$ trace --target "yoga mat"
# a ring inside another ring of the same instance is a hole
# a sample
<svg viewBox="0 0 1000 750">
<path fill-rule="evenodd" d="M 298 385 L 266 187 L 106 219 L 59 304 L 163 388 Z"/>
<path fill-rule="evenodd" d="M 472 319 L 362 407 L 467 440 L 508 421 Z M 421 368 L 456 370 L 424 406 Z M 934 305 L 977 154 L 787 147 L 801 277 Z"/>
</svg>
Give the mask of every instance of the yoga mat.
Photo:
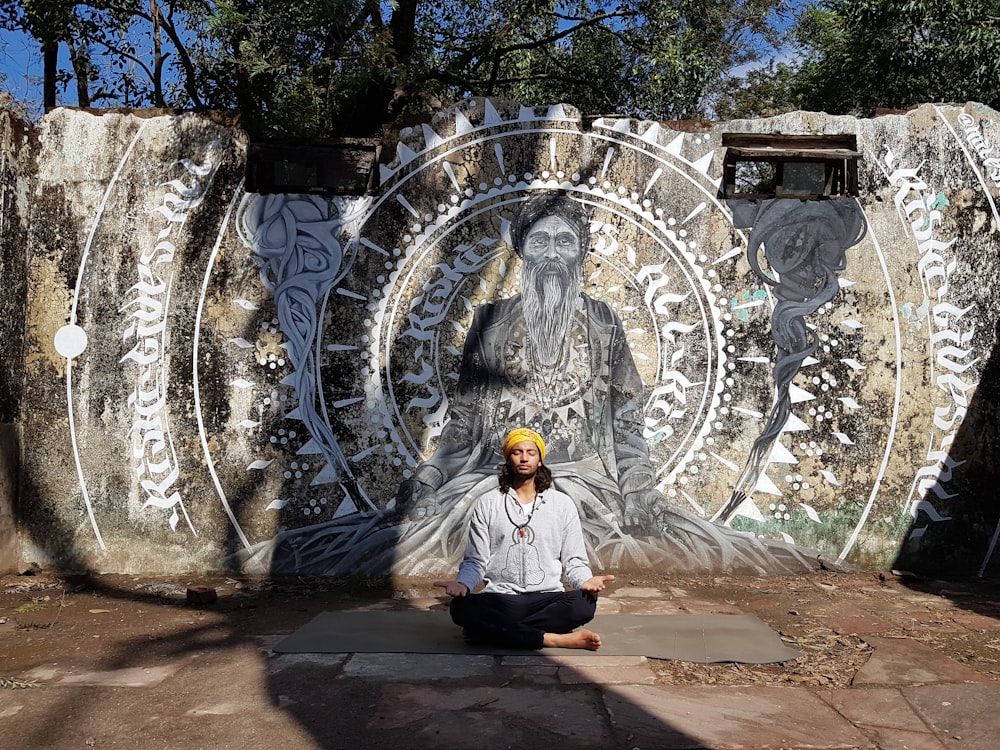
<svg viewBox="0 0 1000 750">
<path fill-rule="evenodd" d="M 601 655 L 636 655 L 703 663 L 723 662 L 770 663 L 797 659 L 801 654 L 784 645 L 776 633 L 754 615 L 662 615 L 600 614 L 586 627 L 600 633 L 602 641 Z M 446 611 L 343 611 L 322 613 L 274 646 L 276 653 L 413 653 L 491 655 L 523 655 L 525 651 L 467 644 Z M 575 653 L 571 650 L 542 648 L 538 654 Z"/>
</svg>

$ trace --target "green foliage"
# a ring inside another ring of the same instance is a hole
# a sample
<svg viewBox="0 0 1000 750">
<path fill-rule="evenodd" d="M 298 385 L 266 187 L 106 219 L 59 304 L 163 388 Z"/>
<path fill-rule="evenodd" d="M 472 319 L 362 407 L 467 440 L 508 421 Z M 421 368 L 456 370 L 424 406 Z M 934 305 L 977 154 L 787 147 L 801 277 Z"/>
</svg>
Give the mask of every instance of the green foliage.
<svg viewBox="0 0 1000 750">
<path fill-rule="evenodd" d="M 393 68 L 392 38 L 384 24 L 377 3 L 354 0 L 307 0 L 303 2 L 234 0 L 216 4 L 203 19 L 205 33 L 191 46 L 198 88 L 214 109 L 239 108 L 249 129 L 259 134 L 303 135 L 353 131 L 349 124 L 337 129 L 331 120 L 367 93 L 373 82 Z"/>
<path fill-rule="evenodd" d="M 790 64 L 771 61 L 767 65 L 749 70 L 745 76 L 725 81 L 714 106 L 714 111 L 717 117 L 722 120 L 770 116 L 800 107 L 791 88 L 791 82 L 796 72 Z"/>
<path fill-rule="evenodd" d="M 98 0 L 86 4 L 63 0 L 0 0 L 0 29 L 22 31 L 34 37 L 46 53 L 44 76 L 46 87 L 52 85 L 52 100 L 46 106 L 55 106 L 55 83 L 64 89 L 73 84 L 77 93 L 77 104 L 84 106 L 95 104 L 133 107 L 156 106 L 201 106 L 196 91 L 190 85 L 182 86 L 187 96 L 179 101 L 166 101 L 163 88 L 169 80 L 187 81 L 191 68 L 183 39 L 191 36 L 197 27 L 189 23 L 192 9 L 205 8 L 200 0 Z M 55 50 L 64 45 L 68 50 L 72 69 L 58 71 Z"/>
<path fill-rule="evenodd" d="M 903 108 L 925 102 L 974 100 L 1000 108 L 1000 0 L 822 0 L 802 16 L 795 35 L 802 51 L 802 59 L 790 81 L 789 98 L 796 106 L 835 113 L 867 113 L 877 108 Z"/>
<path fill-rule="evenodd" d="M 74 69 L 57 75 L 64 88 L 75 84 L 80 104 L 238 109 L 254 135 L 314 137 L 328 135 L 367 135 L 466 96 L 492 96 L 531 105 L 564 102 L 577 106 L 585 115 L 618 114 L 655 119 L 703 118 L 712 111 L 734 68 L 758 58 L 776 44 L 775 22 L 787 16 L 787 0 L 469 0 L 460 3 L 429 0 L 95 0 L 82 4 L 57 0 L 0 0 L 0 27 L 27 30 L 41 42 L 68 46 Z"/>
<path fill-rule="evenodd" d="M 721 0 L 711 3 L 694 0 L 681 0 L 675 3 L 650 3 L 657 10 L 635 46 L 640 52 L 637 62 L 638 73 L 646 79 L 637 96 L 637 110 L 659 118 L 661 112 L 673 118 L 695 118 L 717 113 L 723 98 L 719 95 L 732 85 L 734 69 L 766 58 L 780 41 L 780 35 L 775 26 L 791 16 L 786 4 L 756 0 Z"/>
</svg>

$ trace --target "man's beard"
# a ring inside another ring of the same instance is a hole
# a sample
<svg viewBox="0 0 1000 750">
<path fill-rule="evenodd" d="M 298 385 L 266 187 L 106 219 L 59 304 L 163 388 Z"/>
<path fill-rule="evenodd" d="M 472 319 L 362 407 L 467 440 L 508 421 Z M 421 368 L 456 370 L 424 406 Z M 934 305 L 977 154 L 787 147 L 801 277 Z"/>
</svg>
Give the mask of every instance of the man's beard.
<svg viewBox="0 0 1000 750">
<path fill-rule="evenodd" d="M 542 365 L 551 367 L 557 362 L 562 348 L 571 332 L 571 327 L 582 285 L 578 266 L 570 267 L 560 261 L 542 261 L 524 265 L 522 276 L 522 292 L 523 310 L 530 344 L 533 352 Z M 559 273 L 550 273 L 553 268 L 559 269 Z"/>
</svg>

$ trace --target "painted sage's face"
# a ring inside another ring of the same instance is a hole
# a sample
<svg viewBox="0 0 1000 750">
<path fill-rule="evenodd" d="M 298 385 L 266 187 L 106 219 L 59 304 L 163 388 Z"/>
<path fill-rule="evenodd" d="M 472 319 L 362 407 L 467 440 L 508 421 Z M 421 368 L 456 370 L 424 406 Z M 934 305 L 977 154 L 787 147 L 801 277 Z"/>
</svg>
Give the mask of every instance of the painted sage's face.
<svg viewBox="0 0 1000 750">
<path fill-rule="evenodd" d="M 547 216 L 536 221 L 529 229 L 526 235 L 522 250 L 525 263 L 529 265 L 543 264 L 555 271 L 561 267 L 565 270 L 574 268 L 579 261 L 581 249 L 579 237 L 571 225 L 558 216 Z"/>
</svg>

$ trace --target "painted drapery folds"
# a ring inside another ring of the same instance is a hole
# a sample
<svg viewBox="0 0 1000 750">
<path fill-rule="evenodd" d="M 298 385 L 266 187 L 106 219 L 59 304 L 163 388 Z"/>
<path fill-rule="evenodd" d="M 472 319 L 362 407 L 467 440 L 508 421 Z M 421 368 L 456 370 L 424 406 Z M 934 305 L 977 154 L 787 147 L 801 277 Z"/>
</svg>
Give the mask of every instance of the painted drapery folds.
<svg viewBox="0 0 1000 750">
<path fill-rule="evenodd" d="M 26 434 L 47 447 L 46 459 L 24 456 L 36 510 L 25 514 L 25 556 L 76 557 L 102 570 L 238 567 L 253 572 L 346 575 L 447 573 L 461 555 L 471 504 L 495 480 L 501 438 L 512 426 L 527 425 L 545 435 L 556 486 L 576 500 L 592 562 L 603 569 L 652 566 L 663 571 L 779 573 L 839 564 L 984 573 L 994 570 L 998 509 L 993 494 L 996 449 L 995 244 L 998 224 L 993 137 L 1000 115 L 980 106 L 921 108 L 908 115 L 859 120 L 800 113 L 684 131 L 653 123 L 607 118 L 585 123 L 572 111 L 469 100 L 402 134 L 376 195 L 358 199 L 245 194 L 239 180 L 243 154 L 238 135 L 192 117 L 146 119 L 55 111 L 44 119 L 33 236 L 50 250 L 34 260 L 25 402 L 45 405 L 25 418 Z M 861 152 L 858 199 L 726 201 L 719 195 L 724 132 L 852 134 Z M 65 186 L 65 138 L 97 128 L 104 138 L 91 172 Z M 39 223 L 43 204 L 75 229 L 55 241 Z M 55 465 L 76 463 L 78 486 L 60 503 Z M 55 518 L 62 530 L 56 546 L 40 531 Z"/>
<path fill-rule="evenodd" d="M 775 301 L 771 316 L 771 332 L 775 345 L 774 374 L 775 398 L 760 435 L 755 439 L 746 464 L 729 500 L 713 518 L 727 522 L 756 488 L 763 463 L 775 441 L 787 424 L 791 411 L 793 380 L 807 358 L 816 352 L 819 341 L 807 322 L 807 316 L 814 315 L 835 298 L 839 290 L 838 272 L 847 269 L 846 250 L 860 239 L 864 228 L 863 215 L 858 205 L 850 200 L 810 201 L 768 200 L 758 206 L 757 202 L 731 201 L 736 226 L 752 230 L 747 259 L 757 279 L 771 289 Z M 761 249 L 766 253 L 766 272 L 759 257 Z"/>
</svg>

